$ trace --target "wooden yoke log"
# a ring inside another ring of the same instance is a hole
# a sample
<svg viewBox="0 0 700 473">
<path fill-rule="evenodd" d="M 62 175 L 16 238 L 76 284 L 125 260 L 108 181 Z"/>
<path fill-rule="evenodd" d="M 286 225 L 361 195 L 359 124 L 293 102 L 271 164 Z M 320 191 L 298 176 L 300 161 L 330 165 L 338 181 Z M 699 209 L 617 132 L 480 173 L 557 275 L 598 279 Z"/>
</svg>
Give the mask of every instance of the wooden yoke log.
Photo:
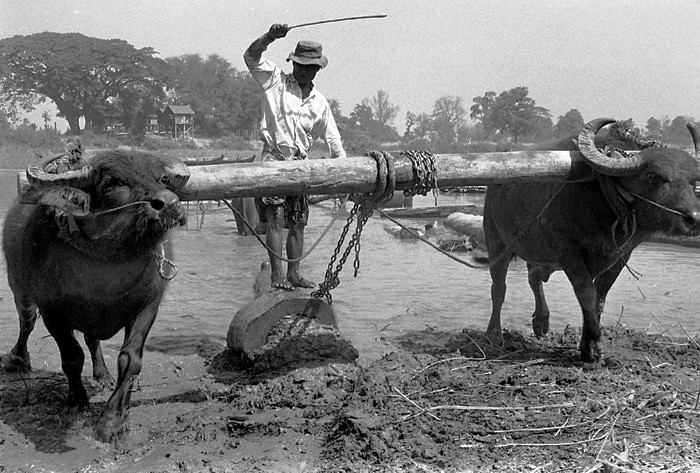
<svg viewBox="0 0 700 473">
<path fill-rule="evenodd" d="M 377 164 L 371 157 L 363 156 L 322 160 L 306 160 L 208 166 L 201 166 L 191 169 L 192 176 L 180 195 L 181 200 L 211 200 L 236 197 L 253 197 L 276 195 L 369 193 L 374 191 L 377 177 Z M 435 166 L 439 185 L 445 187 L 455 187 L 471 185 L 483 185 L 515 181 L 574 181 L 589 180 L 593 178 L 592 172 L 579 153 L 574 151 L 521 151 L 515 152 L 450 155 L 435 155 Z M 395 164 L 396 190 L 409 189 L 413 180 L 413 168 L 410 159 L 397 153 L 393 155 Z"/>
<path fill-rule="evenodd" d="M 253 197 L 277 195 L 369 193 L 374 191 L 377 178 L 377 165 L 373 158 L 367 156 L 332 159 L 322 159 L 253 163 L 207 165 L 190 167 L 191 177 L 179 196 L 182 201 L 215 200 L 239 197 Z M 535 181 L 548 182 L 593 180 L 592 172 L 578 151 L 518 151 L 516 152 L 453 154 L 435 155 L 435 166 L 439 185 L 443 187 L 454 187 L 522 181 Z M 411 187 L 413 179 L 413 168 L 409 157 L 394 153 L 396 190 L 405 190 Z M 23 203 L 35 203 L 37 198 L 26 179 L 25 175 L 21 172 L 18 184 L 19 200 Z"/>
</svg>

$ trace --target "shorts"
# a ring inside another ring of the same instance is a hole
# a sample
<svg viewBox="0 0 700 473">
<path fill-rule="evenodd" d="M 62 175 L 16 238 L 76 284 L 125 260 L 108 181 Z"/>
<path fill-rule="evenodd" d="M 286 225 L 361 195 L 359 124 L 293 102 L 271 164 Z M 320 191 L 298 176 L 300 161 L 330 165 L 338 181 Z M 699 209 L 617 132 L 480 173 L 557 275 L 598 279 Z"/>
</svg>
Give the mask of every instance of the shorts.
<svg viewBox="0 0 700 473">
<path fill-rule="evenodd" d="M 255 203 L 259 216 L 261 222 L 267 223 L 267 209 L 276 206 L 283 206 L 284 210 L 284 218 L 285 226 L 289 227 L 290 224 L 306 226 L 309 214 L 308 197 L 304 195 L 300 196 L 274 197 L 261 197 L 255 198 Z"/>
<path fill-rule="evenodd" d="M 289 227 L 290 223 L 303 226 L 307 225 L 309 210 L 307 196 L 291 196 L 281 197 L 279 196 L 255 198 L 255 203 L 261 223 L 267 223 L 267 209 L 274 206 L 278 206 L 282 205 L 284 208 L 284 218 L 285 228 Z M 298 156 L 286 158 L 278 153 L 273 152 L 265 145 L 261 157 L 263 162 L 268 161 L 303 159 Z"/>
</svg>

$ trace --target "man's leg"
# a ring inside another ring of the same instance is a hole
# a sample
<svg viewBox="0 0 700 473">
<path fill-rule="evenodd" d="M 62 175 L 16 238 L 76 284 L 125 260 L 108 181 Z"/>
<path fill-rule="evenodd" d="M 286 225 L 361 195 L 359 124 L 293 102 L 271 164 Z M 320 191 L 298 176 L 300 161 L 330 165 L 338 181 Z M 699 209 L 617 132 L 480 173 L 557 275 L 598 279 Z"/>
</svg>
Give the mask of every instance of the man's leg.
<svg viewBox="0 0 700 473">
<path fill-rule="evenodd" d="M 267 227 L 266 238 L 266 242 L 269 248 L 268 253 L 271 266 L 271 287 L 293 291 L 294 287 L 285 276 L 282 266 L 282 261 L 277 255 L 282 255 L 282 243 L 284 227 L 284 209 L 283 205 L 271 205 L 266 208 Z"/>
<path fill-rule="evenodd" d="M 305 224 L 300 222 L 290 222 L 288 224 L 289 228 L 286 245 L 287 255 L 288 259 L 297 259 L 301 257 L 303 253 L 304 241 L 304 232 Z M 300 261 L 293 261 L 288 263 L 287 279 L 293 286 L 305 288 L 314 288 L 316 284 L 302 277 L 299 271 Z"/>
</svg>

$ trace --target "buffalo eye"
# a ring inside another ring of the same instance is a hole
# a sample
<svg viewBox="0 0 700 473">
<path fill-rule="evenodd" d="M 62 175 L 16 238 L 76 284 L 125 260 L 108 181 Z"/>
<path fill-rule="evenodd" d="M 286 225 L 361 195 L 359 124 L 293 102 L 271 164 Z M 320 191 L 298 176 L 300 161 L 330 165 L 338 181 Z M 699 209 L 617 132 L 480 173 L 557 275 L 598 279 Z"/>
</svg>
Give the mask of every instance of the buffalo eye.
<svg viewBox="0 0 700 473">
<path fill-rule="evenodd" d="M 165 186 L 165 187 L 169 187 L 171 184 L 171 180 L 169 176 L 168 175 L 164 175 L 160 178 L 159 182 Z"/>
<path fill-rule="evenodd" d="M 113 188 L 118 187 L 122 185 L 121 181 L 119 181 L 119 179 L 109 176 L 104 176 L 100 182 L 100 186 L 103 190 L 107 191 Z"/>
<path fill-rule="evenodd" d="M 650 186 L 654 188 L 659 187 L 665 184 L 670 182 L 670 180 L 660 174 L 651 172 L 647 174 L 647 179 Z"/>
</svg>

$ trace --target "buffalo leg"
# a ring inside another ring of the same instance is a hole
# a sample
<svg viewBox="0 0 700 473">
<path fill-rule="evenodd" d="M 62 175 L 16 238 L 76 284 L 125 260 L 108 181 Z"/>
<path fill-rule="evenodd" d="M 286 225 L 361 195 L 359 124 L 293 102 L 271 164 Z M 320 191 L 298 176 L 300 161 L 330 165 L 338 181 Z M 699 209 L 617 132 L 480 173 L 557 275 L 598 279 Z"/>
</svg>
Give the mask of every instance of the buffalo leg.
<svg viewBox="0 0 700 473">
<path fill-rule="evenodd" d="M 20 371 L 27 372 L 31 371 L 31 365 L 29 352 L 27 346 L 29 336 L 34 329 L 38 314 L 36 305 L 26 300 L 22 300 L 15 296 L 15 304 L 19 317 L 20 332 L 16 343 L 9 353 L 0 357 L 0 368 L 5 371 Z"/>
<path fill-rule="evenodd" d="M 602 315 L 604 308 L 607 295 L 610 289 L 616 280 L 629 259 L 631 254 L 626 255 L 614 265 L 595 279 L 595 283 L 597 291 L 597 304 L 596 311 L 597 309 L 599 320 Z"/>
<path fill-rule="evenodd" d="M 101 348 L 100 341 L 96 339 L 84 335 L 84 339 L 90 353 L 93 370 L 93 378 L 98 385 L 102 388 L 110 387 L 114 381 L 106 366 Z"/>
<path fill-rule="evenodd" d="M 535 310 L 532 316 L 532 325 L 534 333 L 537 337 L 541 337 L 549 332 L 549 324 L 550 312 L 546 300 L 543 287 L 543 282 L 547 282 L 551 273 L 548 269 L 527 263 L 528 275 L 528 281 L 534 296 L 535 302 Z"/>
<path fill-rule="evenodd" d="M 118 377 L 116 387 L 106 404 L 95 429 L 95 434 L 97 439 L 104 442 L 111 442 L 117 439 L 125 427 L 128 416 L 128 411 L 132 384 L 141 371 L 143 350 L 146 338 L 155 319 L 160 301 L 160 296 L 133 319 L 132 324 L 125 327 L 125 340 L 118 356 Z"/>
<path fill-rule="evenodd" d="M 81 374 L 83 369 L 85 356 L 81 347 L 74 335 L 72 329 L 65 324 L 61 317 L 44 314 L 44 322 L 49 332 L 55 340 L 58 346 L 60 352 L 62 364 L 62 368 L 68 380 L 69 388 L 67 403 L 70 406 L 76 406 L 82 409 L 89 407 L 89 402 L 86 391 L 82 383 Z"/>
<path fill-rule="evenodd" d="M 490 340 L 502 343 L 503 339 L 501 321 L 501 310 L 505 299 L 506 289 L 506 277 L 511 255 L 503 255 L 490 263 L 490 273 L 492 281 L 491 289 L 492 307 L 492 311 L 487 330 L 487 335 Z M 493 252 L 489 249 L 489 254 L 499 254 Z"/>
<path fill-rule="evenodd" d="M 581 358 L 583 362 L 599 362 L 601 354 L 599 346 L 600 334 L 600 314 L 597 309 L 598 307 L 598 299 L 596 286 L 582 262 L 569 260 L 566 265 L 562 265 L 572 285 L 582 311 L 583 319 L 582 339 L 580 344 Z"/>
</svg>

